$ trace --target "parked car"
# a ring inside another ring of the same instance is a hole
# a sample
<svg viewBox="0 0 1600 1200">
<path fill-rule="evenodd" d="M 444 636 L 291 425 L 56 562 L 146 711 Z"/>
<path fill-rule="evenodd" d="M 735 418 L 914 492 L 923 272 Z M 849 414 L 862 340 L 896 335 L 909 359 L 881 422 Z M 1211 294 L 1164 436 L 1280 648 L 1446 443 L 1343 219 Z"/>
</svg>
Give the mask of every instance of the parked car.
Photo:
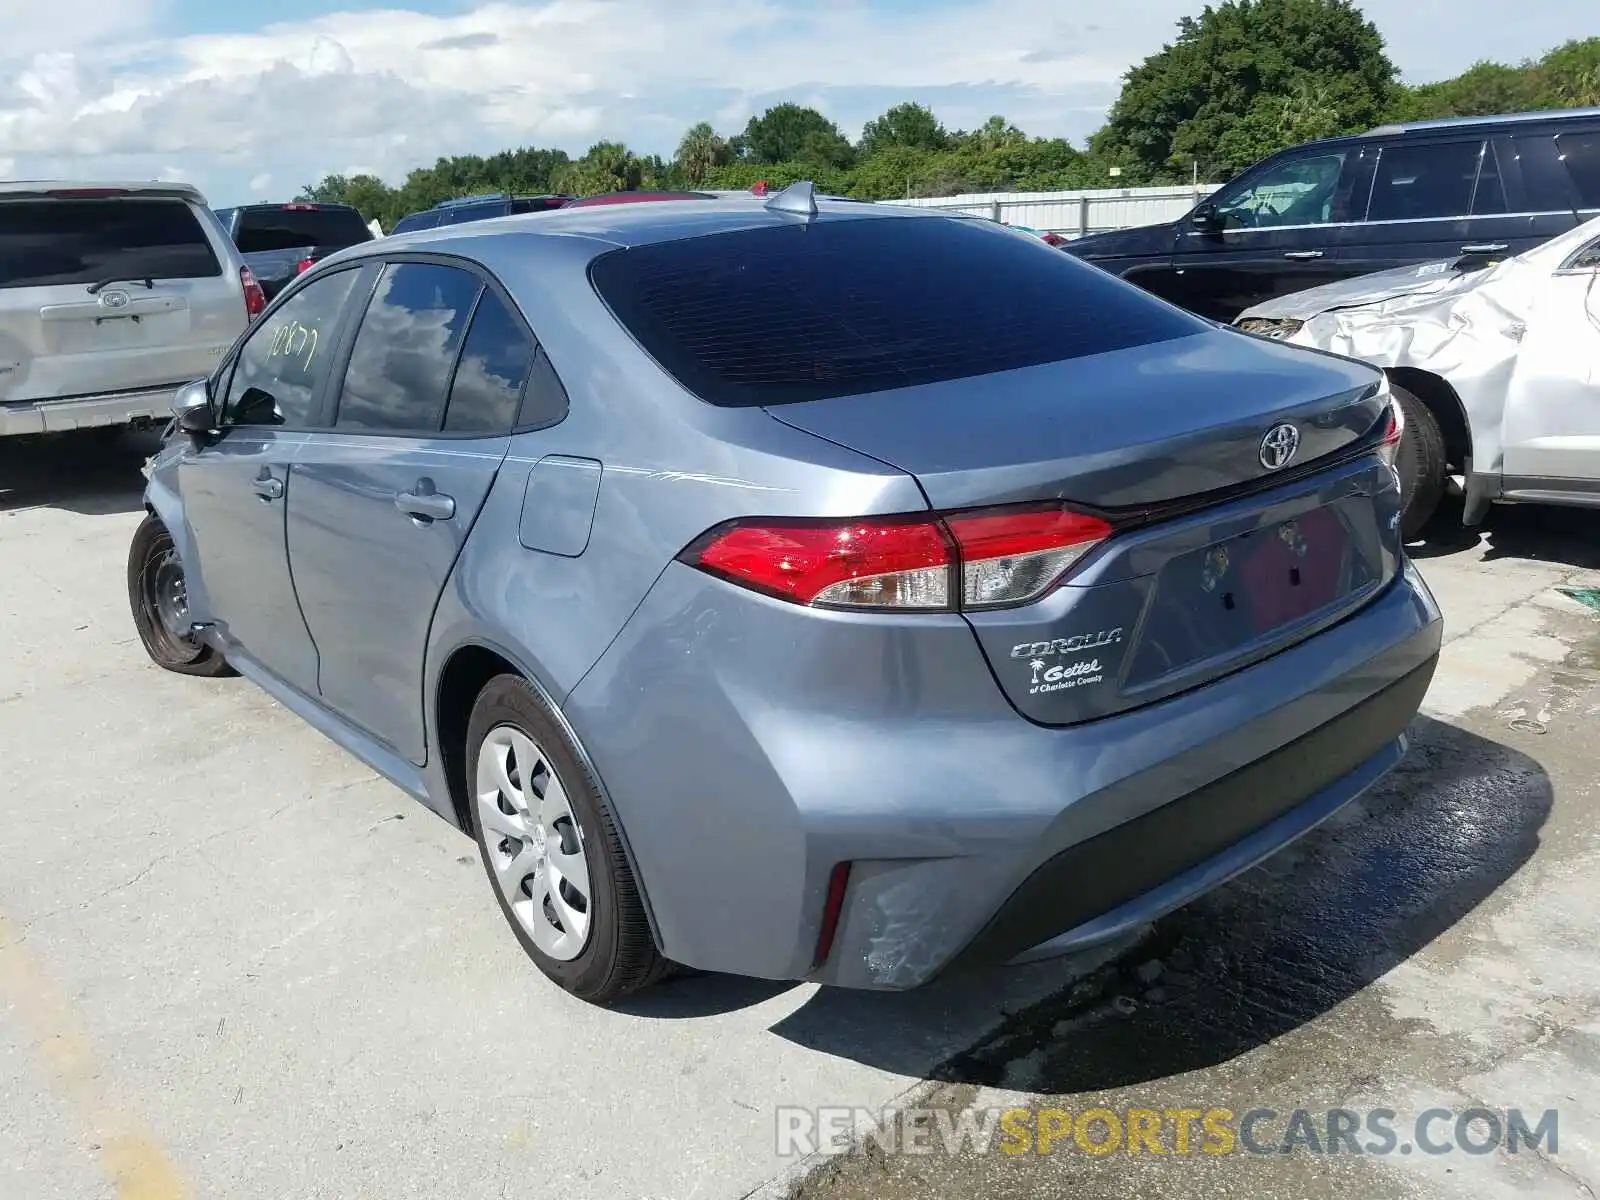
<svg viewBox="0 0 1600 1200">
<path fill-rule="evenodd" d="M 913 208 L 818 201 L 803 183 L 767 199 L 576 208 L 477 231 L 446 229 L 350 249 L 290 286 L 218 370 L 179 397 L 176 434 L 155 459 L 127 570 L 135 626 L 156 664 L 200 676 L 237 670 L 446 819 L 472 834 L 509 925 L 543 973 L 582 998 L 604 1002 L 653 981 L 670 961 L 721 972 L 872 988 L 909 988 L 950 970 L 1065 952 L 1113 938 L 1193 898 L 1318 824 L 1397 763 L 1441 645 L 1439 610 L 1399 545 L 1395 414 L 1376 368 L 1223 330 L 991 221 Z"/>
<path fill-rule="evenodd" d="M 1074 239 L 1067 250 L 1199 314 L 1228 323 L 1249 306 L 1344 278 L 1447 258 L 1517 254 L 1600 214 L 1600 108 L 1409 123 L 1379 127 L 1361 135 L 1307 143 L 1274 155 L 1234 179 L 1177 221 Z"/>
<path fill-rule="evenodd" d="M 198 374 L 208 373 L 265 303 L 260 287 L 195 188 L 181 183 L 0 182 L 0 436 L 102 428 L 113 433 L 129 426 L 167 420 L 174 390 Z"/>
<path fill-rule="evenodd" d="M 563 195 L 509 195 L 502 193 L 490 193 L 443 201 L 433 208 L 410 214 L 402 218 L 391 231 L 391 235 L 514 214 L 549 211 L 566 206 L 574 197 Z"/>
<path fill-rule="evenodd" d="M 1494 501 L 1530 501 L 1600 507 L 1600 252 L 1599 218 L 1519 255 L 1476 269 L 1449 259 L 1328 285 L 1259 305 L 1242 313 L 1237 326 L 1249 332 L 1357 357 L 1385 369 L 1405 416 L 1405 434 L 1398 464 L 1407 493 L 1403 530 L 1408 538 L 1420 536 L 1454 476 L 1462 477 L 1465 523 L 1478 525 Z"/>
<path fill-rule="evenodd" d="M 269 301 L 291 280 L 328 255 L 345 247 L 373 240 L 372 231 L 356 209 L 348 205 L 294 202 L 282 204 L 258 204 L 220 209 L 216 214 L 254 272 Z"/>
</svg>

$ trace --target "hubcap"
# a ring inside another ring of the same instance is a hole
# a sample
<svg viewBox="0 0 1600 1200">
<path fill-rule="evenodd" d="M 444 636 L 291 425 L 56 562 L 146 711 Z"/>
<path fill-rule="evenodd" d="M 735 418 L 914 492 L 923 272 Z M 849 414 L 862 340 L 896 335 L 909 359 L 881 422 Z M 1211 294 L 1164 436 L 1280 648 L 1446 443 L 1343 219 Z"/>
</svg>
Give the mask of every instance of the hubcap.
<svg viewBox="0 0 1600 1200">
<path fill-rule="evenodd" d="M 479 752 L 475 792 L 479 822 L 496 886 L 517 921 L 542 952 L 562 962 L 576 958 L 586 946 L 592 917 L 591 881 L 584 852 L 583 837 L 563 784 L 541 746 L 520 730 L 503 725 L 488 733 Z"/>
<path fill-rule="evenodd" d="M 152 600 L 158 617 L 166 631 L 177 639 L 187 639 L 189 632 L 189 610 L 184 572 L 175 550 L 169 549 L 158 560 L 153 569 L 151 584 Z"/>
</svg>

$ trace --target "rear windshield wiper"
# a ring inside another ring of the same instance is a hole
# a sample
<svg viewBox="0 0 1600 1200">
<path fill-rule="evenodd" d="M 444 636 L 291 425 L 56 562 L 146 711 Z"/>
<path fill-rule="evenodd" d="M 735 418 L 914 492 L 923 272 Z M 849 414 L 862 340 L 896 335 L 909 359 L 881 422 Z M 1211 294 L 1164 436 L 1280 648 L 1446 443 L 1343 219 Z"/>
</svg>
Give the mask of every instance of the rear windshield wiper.
<svg viewBox="0 0 1600 1200">
<path fill-rule="evenodd" d="M 153 290 L 153 277 L 130 277 L 114 276 L 94 282 L 87 287 L 88 294 L 96 294 L 106 287 L 114 283 L 141 283 L 149 290 Z"/>
</svg>

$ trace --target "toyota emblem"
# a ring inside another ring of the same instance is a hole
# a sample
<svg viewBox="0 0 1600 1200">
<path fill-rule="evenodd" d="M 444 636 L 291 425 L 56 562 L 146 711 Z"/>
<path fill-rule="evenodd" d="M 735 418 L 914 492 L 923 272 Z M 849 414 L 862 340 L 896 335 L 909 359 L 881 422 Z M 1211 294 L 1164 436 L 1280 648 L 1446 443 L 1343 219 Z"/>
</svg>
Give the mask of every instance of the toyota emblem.
<svg viewBox="0 0 1600 1200">
<path fill-rule="evenodd" d="M 100 294 L 99 301 L 102 306 L 111 309 L 120 309 L 126 307 L 130 300 L 129 293 L 119 290 L 107 290 Z"/>
<path fill-rule="evenodd" d="M 1259 447 L 1259 459 L 1263 467 L 1270 471 L 1278 470 L 1288 465 L 1296 454 L 1300 440 L 1300 434 L 1296 426 L 1287 422 L 1272 426 L 1262 437 Z"/>
</svg>

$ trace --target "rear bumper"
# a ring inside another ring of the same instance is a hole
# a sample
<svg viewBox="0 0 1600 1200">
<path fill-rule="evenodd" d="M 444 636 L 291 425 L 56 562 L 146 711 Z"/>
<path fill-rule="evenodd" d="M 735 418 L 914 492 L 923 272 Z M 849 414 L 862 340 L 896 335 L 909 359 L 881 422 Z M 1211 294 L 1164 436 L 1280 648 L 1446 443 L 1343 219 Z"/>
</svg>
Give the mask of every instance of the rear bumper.
<svg viewBox="0 0 1600 1200">
<path fill-rule="evenodd" d="M 945 636 L 941 618 L 924 617 L 884 636 L 871 618 L 833 617 L 819 634 L 817 614 L 742 593 L 685 567 L 671 567 L 621 635 L 564 705 L 606 786 L 630 849 L 665 954 L 702 969 L 878 989 L 914 988 L 956 965 L 981 965 L 1064 952 L 1105 940 L 1187 902 L 1293 840 L 1361 793 L 1397 762 L 1442 643 L 1439 608 L 1409 562 L 1391 586 L 1358 612 L 1302 643 L 1208 685 L 1130 712 L 1063 729 L 1023 721 L 1002 697 L 973 638 Z M 851 862 L 846 905 L 827 961 L 812 966 L 830 871 Z"/>
<path fill-rule="evenodd" d="M 1363 792 L 1400 761 L 1406 749 L 1405 729 L 1420 708 L 1438 659 L 1432 658 L 1328 723 L 1189 795 L 1062 851 L 1032 872 L 952 966 L 985 966 L 1029 961 L 1082 950 L 1124 935 L 1204 894 L 1299 838 Z"/>
<path fill-rule="evenodd" d="M 179 382 L 159 387 L 99 395 L 17 402 L 0 402 L 0 436 L 50 433 L 128 424 L 140 420 L 163 420 L 169 416 L 174 392 L 183 385 Z"/>
</svg>

